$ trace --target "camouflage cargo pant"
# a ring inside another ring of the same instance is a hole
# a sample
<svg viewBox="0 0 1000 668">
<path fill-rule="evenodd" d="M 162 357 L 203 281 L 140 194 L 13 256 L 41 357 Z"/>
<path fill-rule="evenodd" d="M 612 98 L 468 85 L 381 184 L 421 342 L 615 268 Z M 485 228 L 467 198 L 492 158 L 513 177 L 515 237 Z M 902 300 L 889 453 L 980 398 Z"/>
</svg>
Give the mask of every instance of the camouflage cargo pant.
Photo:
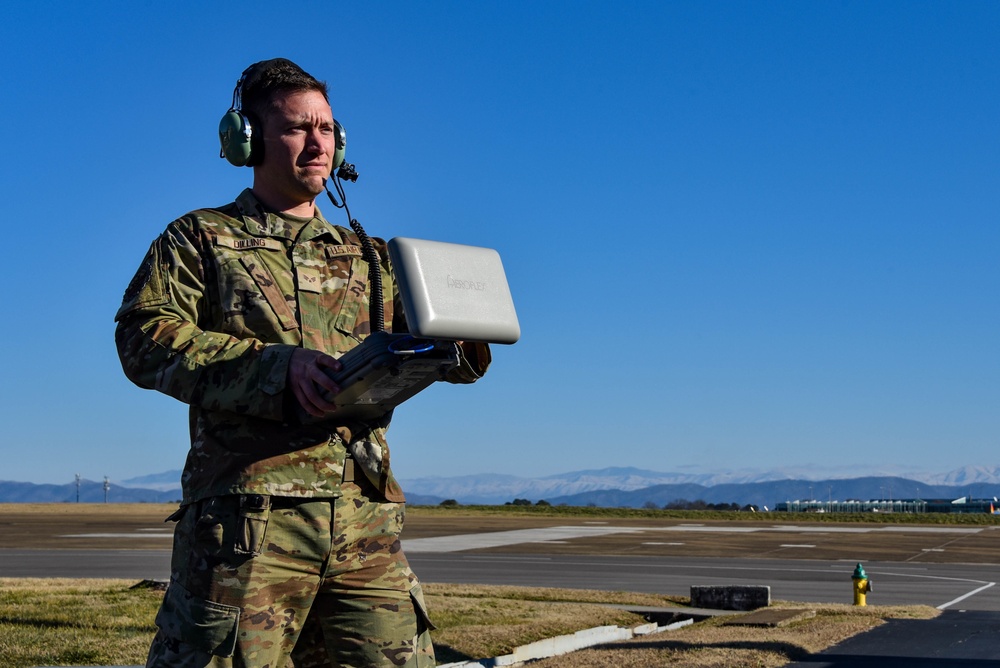
<svg viewBox="0 0 1000 668">
<path fill-rule="evenodd" d="M 175 531 L 171 582 L 156 620 L 158 628 L 147 659 L 147 667 L 306 668 L 325 666 L 424 668 L 435 664 L 421 589 L 402 552 L 398 538 L 403 522 L 403 504 L 377 502 L 377 493 L 364 479 L 356 483 L 345 481 L 341 498 L 316 500 L 254 495 L 210 498 L 187 507 Z"/>
</svg>

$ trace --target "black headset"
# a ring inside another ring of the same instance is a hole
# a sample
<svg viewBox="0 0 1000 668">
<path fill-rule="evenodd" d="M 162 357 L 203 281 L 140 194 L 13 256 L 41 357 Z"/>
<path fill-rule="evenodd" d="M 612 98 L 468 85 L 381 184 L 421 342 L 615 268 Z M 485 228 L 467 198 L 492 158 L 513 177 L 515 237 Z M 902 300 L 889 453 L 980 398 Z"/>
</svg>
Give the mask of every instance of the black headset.
<svg viewBox="0 0 1000 668">
<path fill-rule="evenodd" d="M 243 72 L 234 89 L 232 105 L 229 110 L 222 118 L 219 125 L 219 137 L 221 145 L 220 158 L 226 158 L 233 166 L 253 166 L 263 161 L 264 145 L 260 130 L 262 126 L 242 108 L 242 97 L 244 84 L 250 76 L 255 74 L 258 67 L 265 63 L 254 63 Z M 333 159 L 332 172 L 336 173 L 344 162 L 346 147 L 346 133 L 343 127 L 338 121 L 334 120 L 336 145 Z"/>
</svg>

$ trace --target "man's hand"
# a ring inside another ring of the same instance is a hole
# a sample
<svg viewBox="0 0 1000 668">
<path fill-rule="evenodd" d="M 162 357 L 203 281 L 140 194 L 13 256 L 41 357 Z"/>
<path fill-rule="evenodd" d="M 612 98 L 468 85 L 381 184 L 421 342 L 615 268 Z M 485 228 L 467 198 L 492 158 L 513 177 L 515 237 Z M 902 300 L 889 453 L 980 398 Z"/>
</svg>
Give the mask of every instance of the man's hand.
<svg viewBox="0 0 1000 668">
<path fill-rule="evenodd" d="M 314 350 L 298 348 L 292 353 L 288 373 L 288 382 L 298 402 L 307 413 L 317 418 L 324 418 L 336 410 L 337 406 L 326 398 L 339 392 L 341 388 L 326 374 L 325 369 L 336 372 L 342 368 L 340 362 L 327 354 Z"/>
</svg>

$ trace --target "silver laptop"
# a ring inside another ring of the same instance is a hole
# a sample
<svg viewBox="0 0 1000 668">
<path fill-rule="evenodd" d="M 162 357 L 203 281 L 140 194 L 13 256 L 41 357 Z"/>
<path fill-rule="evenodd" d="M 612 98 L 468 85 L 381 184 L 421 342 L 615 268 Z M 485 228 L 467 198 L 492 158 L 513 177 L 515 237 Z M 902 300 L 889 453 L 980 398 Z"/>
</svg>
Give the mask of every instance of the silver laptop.
<svg viewBox="0 0 1000 668">
<path fill-rule="evenodd" d="M 409 333 L 375 332 L 339 359 L 343 370 L 331 375 L 342 390 L 332 398 L 339 408 L 328 420 L 336 422 L 376 420 L 435 382 L 442 379 L 459 364 L 458 341 L 512 344 L 519 339 L 520 329 L 499 254 L 493 249 L 448 243 L 397 237 L 388 242 L 390 258 L 399 288 Z M 304 423 L 317 421 L 300 410 L 298 415 Z"/>
<path fill-rule="evenodd" d="M 415 336 L 428 339 L 513 344 L 520 338 L 520 328 L 504 270 L 499 254 L 493 249 L 466 245 L 401 237 L 395 237 L 388 242 L 390 258 L 398 284 L 409 331 Z"/>
</svg>

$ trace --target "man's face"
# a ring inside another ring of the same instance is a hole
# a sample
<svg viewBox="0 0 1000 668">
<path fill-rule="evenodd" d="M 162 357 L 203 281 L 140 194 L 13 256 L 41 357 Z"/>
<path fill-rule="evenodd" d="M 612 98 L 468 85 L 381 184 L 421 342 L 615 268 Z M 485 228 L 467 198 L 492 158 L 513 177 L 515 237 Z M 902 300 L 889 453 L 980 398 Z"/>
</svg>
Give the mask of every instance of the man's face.
<svg viewBox="0 0 1000 668">
<path fill-rule="evenodd" d="M 264 159 L 254 170 L 254 190 L 259 192 L 267 204 L 285 210 L 311 202 L 324 190 L 324 180 L 330 176 L 335 148 L 335 129 L 331 108 L 321 93 L 316 91 L 305 91 L 276 96 L 273 101 L 273 108 L 263 120 Z"/>
</svg>

